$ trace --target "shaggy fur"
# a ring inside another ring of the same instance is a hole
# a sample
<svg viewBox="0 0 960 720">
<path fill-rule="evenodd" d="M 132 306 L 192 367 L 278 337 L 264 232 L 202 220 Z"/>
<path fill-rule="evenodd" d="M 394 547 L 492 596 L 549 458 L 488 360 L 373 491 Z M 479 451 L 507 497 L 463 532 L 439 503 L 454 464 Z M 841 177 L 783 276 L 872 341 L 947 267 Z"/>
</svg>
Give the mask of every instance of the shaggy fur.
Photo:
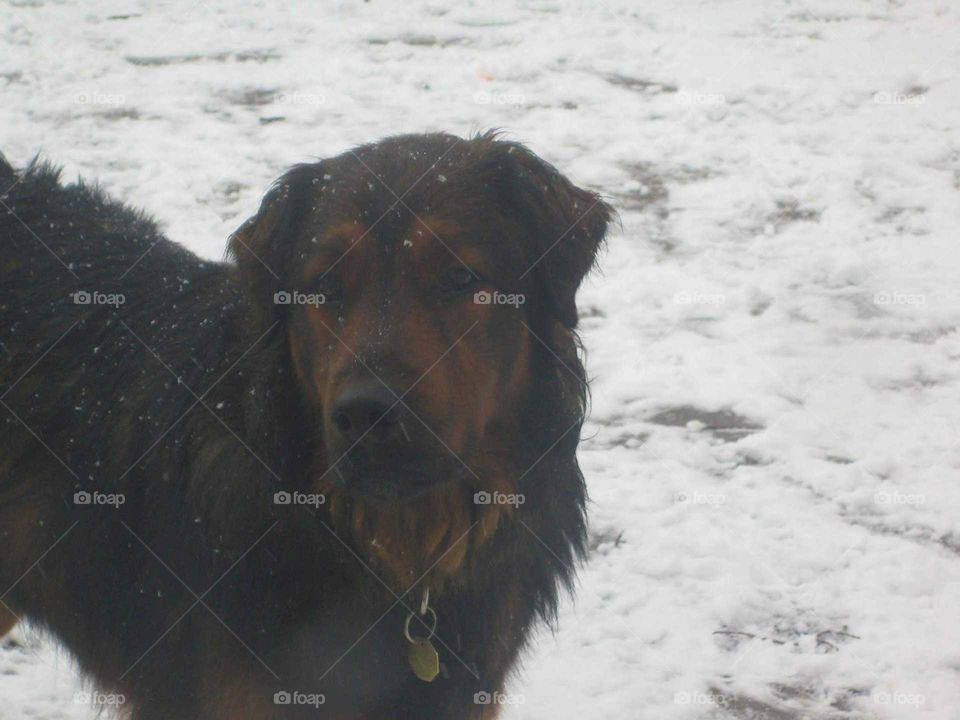
<svg viewBox="0 0 960 720">
<path fill-rule="evenodd" d="M 578 358 L 574 293 L 592 265 L 612 211 L 523 147 L 488 134 L 465 140 L 442 134 L 390 138 L 331 159 L 292 168 L 270 189 L 259 211 L 232 236 L 228 263 L 206 262 L 163 236 L 152 220 L 82 183 L 63 185 L 56 169 L 38 162 L 18 173 L 0 157 L 0 418 L 0 607 L 53 633 L 74 655 L 100 690 L 124 694 L 123 711 L 136 720 L 283 718 L 417 719 L 490 718 L 497 707 L 474 703 L 474 693 L 499 691 L 538 618 L 549 620 L 585 546 L 584 486 L 575 455 L 585 404 L 584 370 Z M 403 620 L 418 608 L 426 587 L 438 620 L 435 639 L 443 671 L 431 684 L 415 678 L 408 664 Z M 346 397 L 383 385 L 397 401 L 370 437 L 350 436 L 342 409 Z M 520 306 L 477 305 L 472 296 L 481 290 L 524 294 Z M 523 505 L 476 504 L 474 492 L 523 494 Z M 275 303 L 281 291 L 323 294 L 321 306 Z M 320 706 L 276 703 L 275 692 L 323 694 Z M 322 494 L 322 504 L 276 503 L 277 492 Z M 86 305 L 77 292 L 99 293 Z"/>
</svg>

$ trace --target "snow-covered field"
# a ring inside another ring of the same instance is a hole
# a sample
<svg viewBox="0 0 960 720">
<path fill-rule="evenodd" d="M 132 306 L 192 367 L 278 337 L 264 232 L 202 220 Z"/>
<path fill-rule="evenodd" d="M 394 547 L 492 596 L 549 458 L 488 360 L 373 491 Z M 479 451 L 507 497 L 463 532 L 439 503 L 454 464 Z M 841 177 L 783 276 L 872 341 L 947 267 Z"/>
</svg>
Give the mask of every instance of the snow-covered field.
<svg viewBox="0 0 960 720">
<path fill-rule="evenodd" d="M 17 0 L 0 4 L 0 148 L 17 165 L 39 151 L 161 218 L 170 236 L 209 257 L 221 257 L 226 236 L 254 210 L 266 186 L 287 165 L 401 131 L 507 129 L 578 182 L 604 192 L 622 214 L 598 273 L 582 292 L 583 331 L 593 383 L 593 408 L 581 455 L 592 497 L 592 554 L 575 603 L 566 603 L 556 636 L 544 631 L 509 688 L 507 720 L 596 718 L 707 719 L 960 718 L 960 65 L 960 5 L 950 0 L 795 2 L 568 1 L 259 3 Z M 19 629 L 0 651 L 0 718 L 88 718 L 69 660 L 41 639 Z"/>
</svg>

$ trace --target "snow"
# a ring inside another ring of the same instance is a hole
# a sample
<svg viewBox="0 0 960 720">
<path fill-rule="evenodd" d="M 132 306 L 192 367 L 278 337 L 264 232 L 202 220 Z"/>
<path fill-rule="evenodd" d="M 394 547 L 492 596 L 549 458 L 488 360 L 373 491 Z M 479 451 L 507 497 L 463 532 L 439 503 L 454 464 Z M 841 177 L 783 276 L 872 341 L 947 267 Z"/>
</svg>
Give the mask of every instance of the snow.
<svg viewBox="0 0 960 720">
<path fill-rule="evenodd" d="M 622 213 L 601 268 L 580 294 L 594 400 L 581 455 L 592 498 L 590 564 L 581 572 L 577 601 L 565 603 L 557 633 L 541 632 L 503 699 L 506 720 L 557 718 L 929 718 L 960 719 L 960 248 L 960 80 L 960 6 L 946 2 L 605 2 L 601 5 L 565 0 L 319 4 L 192 2 L 49 3 L 40 0 L 0 6 L 1 148 L 16 165 L 39 151 L 159 217 L 170 236 L 208 257 L 222 257 L 226 236 L 254 211 L 269 182 L 286 166 L 398 132 L 505 128 L 580 183 L 605 193 Z M 68 660 L 49 643 L 20 630 L 0 652 L 0 718 L 84 718 L 90 715 Z"/>
</svg>

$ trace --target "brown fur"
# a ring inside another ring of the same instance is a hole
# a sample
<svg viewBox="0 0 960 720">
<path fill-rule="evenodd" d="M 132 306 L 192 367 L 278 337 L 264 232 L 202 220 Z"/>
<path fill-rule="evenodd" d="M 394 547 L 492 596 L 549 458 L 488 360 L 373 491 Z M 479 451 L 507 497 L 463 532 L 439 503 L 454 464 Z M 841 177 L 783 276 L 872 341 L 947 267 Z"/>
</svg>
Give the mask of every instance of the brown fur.
<svg viewBox="0 0 960 720">
<path fill-rule="evenodd" d="M 54 169 L 39 163 L 19 173 L 0 158 L 0 183 L 9 212 L 0 213 L 0 327 L 3 331 L 0 365 L 0 588 L 11 611 L 55 635 L 100 689 L 124 693 L 129 720 L 490 720 L 500 708 L 475 701 L 477 692 L 501 693 L 537 620 L 554 620 L 560 588 L 572 588 L 574 569 L 585 550 L 585 487 L 575 455 L 586 404 L 586 375 L 578 354 L 575 292 L 594 261 L 612 212 L 595 194 L 577 187 L 526 148 L 488 133 L 465 140 L 442 134 L 395 137 L 286 172 L 231 238 L 228 263 L 205 262 L 162 236 L 154 222 L 86 185 L 63 185 Z M 435 614 L 440 675 L 428 684 L 409 665 L 404 624 L 425 596 Z M 126 302 L 114 307 L 74 301 L 77 291 L 121 292 Z M 282 691 L 326 696 L 319 709 L 275 702 Z M 297 494 L 323 493 L 316 507 L 289 502 Z M 124 496 L 120 505 L 90 503 L 97 493 Z M 0 634 L 15 620 L 0 604 Z M 516 502 L 489 502 L 482 493 L 512 496 Z M 514 301 L 484 302 L 496 292 Z"/>
</svg>

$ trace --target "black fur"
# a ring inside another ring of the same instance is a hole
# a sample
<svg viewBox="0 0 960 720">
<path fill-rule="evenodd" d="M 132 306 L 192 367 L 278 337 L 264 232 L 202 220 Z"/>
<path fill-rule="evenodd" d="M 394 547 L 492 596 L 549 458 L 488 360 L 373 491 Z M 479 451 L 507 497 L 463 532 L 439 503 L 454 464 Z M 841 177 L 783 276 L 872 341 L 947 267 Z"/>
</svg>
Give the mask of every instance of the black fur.
<svg viewBox="0 0 960 720">
<path fill-rule="evenodd" d="M 440 618 L 444 675 L 428 685 L 410 675 L 401 630 L 407 610 L 361 563 L 362 549 L 331 529 L 327 516 L 273 504 L 277 490 L 310 489 L 315 451 L 310 415 L 291 368 L 284 316 L 266 299 L 274 289 L 235 240 L 233 263 L 206 262 L 163 236 L 153 221 L 84 183 L 63 185 L 55 168 L 38 161 L 20 173 L 0 158 L 0 395 L 3 438 L 0 471 L 0 600 L 14 612 L 51 632 L 71 651 L 98 687 L 126 695 L 125 709 L 137 720 L 268 717 L 479 718 L 474 692 L 500 690 L 537 616 L 549 619 L 556 610 L 558 585 L 571 585 L 573 566 L 584 551 L 584 485 L 574 456 L 585 403 L 584 372 L 576 354 L 574 291 L 593 261 L 610 212 L 601 202 L 584 228 L 577 217 L 595 197 L 574 187 L 527 150 L 488 136 L 465 142 L 461 162 L 480 162 L 499 175 L 503 201 L 544 244 L 524 249 L 530 259 L 546 253 L 534 276 L 545 303 L 533 319 L 537 334 L 553 347 L 537 349 L 533 401 L 526 410 L 525 453 L 534 458 L 553 446 L 518 488 L 528 499 L 516 517 L 501 525 L 463 578 L 431 602 Z M 319 164 L 295 169 L 267 199 L 265 207 L 282 200 L 284 214 L 263 238 L 279 269 L 296 262 L 285 240 L 306 209 L 300 192 L 318 173 Z M 437 155 L 408 152 L 448 142 L 447 136 L 404 137 L 365 150 L 383 153 L 415 178 Z M 295 690 L 326 695 L 320 710 L 272 703 L 274 692 Z M 82 491 L 124 495 L 119 507 L 74 504 L 74 494 Z M 73 294 L 85 291 L 124 296 L 120 306 L 76 304 Z M 546 245 L 574 225 L 555 254 Z M 412 608 L 420 599 L 420 587 L 402 598 Z M 504 620 L 505 603 L 515 610 Z"/>
</svg>

